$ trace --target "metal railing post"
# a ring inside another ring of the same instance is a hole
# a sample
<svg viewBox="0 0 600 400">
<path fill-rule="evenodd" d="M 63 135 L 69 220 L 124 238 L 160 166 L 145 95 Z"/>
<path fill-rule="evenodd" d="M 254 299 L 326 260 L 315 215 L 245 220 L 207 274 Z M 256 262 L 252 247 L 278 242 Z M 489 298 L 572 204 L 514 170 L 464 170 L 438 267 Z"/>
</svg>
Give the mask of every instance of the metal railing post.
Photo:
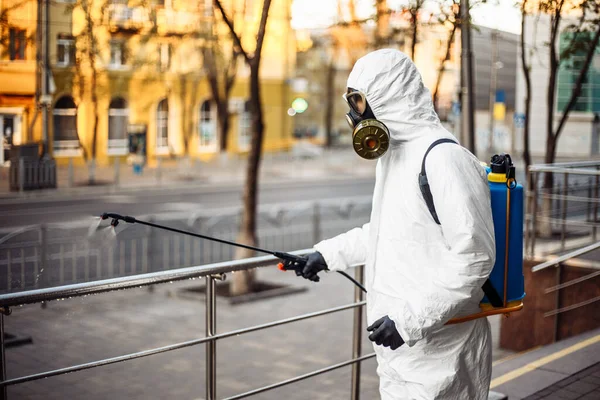
<svg viewBox="0 0 600 400">
<path fill-rule="evenodd" d="M 592 234 L 595 241 L 597 237 L 598 210 L 598 202 L 596 201 L 593 208 L 593 218 L 594 224 Z M 595 186 L 595 192 L 594 197 L 596 200 L 599 198 L 600 175 L 596 175 Z M 600 165 L 598 168 L 597 166 L 597 171 L 600 172 Z"/>
<path fill-rule="evenodd" d="M 6 370 L 5 349 L 5 342 L 4 333 L 5 335 L 4 326 L 4 312 L 0 312 L 0 380 L 5 382 L 6 378 Z M 5 386 L 0 389 L 0 400 L 7 400 L 7 387 Z"/>
<path fill-rule="evenodd" d="M 363 307 L 357 307 L 354 309 L 353 322 L 353 333 L 352 356 L 352 360 L 361 357 L 362 331 Z M 357 362 L 352 365 L 351 397 L 352 400 L 359 400 L 360 396 L 360 388 L 361 366 L 361 362 Z M 361 285 L 364 281 L 364 266 L 355 267 L 355 278 Z M 363 301 L 363 293 L 361 289 L 355 286 L 354 297 L 354 301 L 359 302 Z"/>
<path fill-rule="evenodd" d="M 568 185 L 568 179 L 569 173 L 564 173 L 563 185 L 565 190 L 562 201 L 562 214 L 561 219 L 562 217 L 561 238 L 561 251 L 565 250 L 566 234 L 566 229 L 567 207 Z"/>
<path fill-rule="evenodd" d="M 527 257 L 529 252 L 530 244 L 530 237 L 531 231 L 530 227 L 531 223 L 531 208 L 532 194 L 530 189 L 529 191 L 529 187 L 531 187 L 532 171 L 526 171 L 527 175 L 528 188 L 525 188 L 525 197 L 526 201 L 525 208 L 526 206 L 525 213 L 525 226 L 524 239 L 525 257 Z"/>
<path fill-rule="evenodd" d="M 554 323 L 553 342 L 558 341 L 559 331 L 559 314 L 555 315 Z M 561 285 L 561 264 L 559 263 L 556 268 L 556 286 Z M 555 294 L 555 310 L 559 310 L 561 308 L 560 295 L 560 291 L 557 290 Z"/>
<path fill-rule="evenodd" d="M 39 276 L 35 277 L 36 281 L 36 288 L 38 286 L 40 275 L 42 280 L 42 284 L 45 286 L 46 283 L 48 283 L 49 279 L 47 267 L 48 260 L 47 225 L 41 224 L 39 229 L 40 251 L 40 268 L 38 272 Z"/>
<path fill-rule="evenodd" d="M 537 233 L 537 210 L 538 202 L 537 195 L 538 191 L 537 186 L 537 174 L 535 171 L 532 175 L 532 197 L 531 226 L 531 236 L 530 243 L 531 247 L 530 251 L 530 255 L 533 259 L 535 256 L 535 244 Z"/>
<path fill-rule="evenodd" d="M 212 340 L 206 343 L 206 400 L 216 400 L 216 342 Z M 206 277 L 206 304 L 206 336 L 214 336 L 216 332 L 216 288 L 215 279 L 210 275 Z"/>
</svg>

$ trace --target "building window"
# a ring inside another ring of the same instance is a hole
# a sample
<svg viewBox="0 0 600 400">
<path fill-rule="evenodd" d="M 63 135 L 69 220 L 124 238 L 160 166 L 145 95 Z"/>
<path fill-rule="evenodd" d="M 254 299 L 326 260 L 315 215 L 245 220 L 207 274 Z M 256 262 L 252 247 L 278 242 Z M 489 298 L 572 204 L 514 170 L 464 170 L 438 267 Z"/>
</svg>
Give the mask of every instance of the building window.
<svg viewBox="0 0 600 400">
<path fill-rule="evenodd" d="M 214 105 L 210 100 L 206 100 L 199 106 L 199 122 L 198 126 L 199 146 L 201 151 L 214 152 L 217 148 L 217 131 L 215 111 L 216 111 Z"/>
<path fill-rule="evenodd" d="M 581 93 L 576 102 L 573 111 L 596 113 L 600 112 L 600 47 L 598 45 L 587 74 L 583 81 Z M 558 73 L 557 96 L 556 106 L 558 112 L 563 112 L 568 104 L 585 60 L 586 55 L 583 49 L 570 57 L 570 59 L 562 63 Z M 564 33 L 560 39 L 560 45 L 561 51 L 571 44 L 572 33 Z"/>
<path fill-rule="evenodd" d="M 239 150 L 244 151 L 249 150 L 251 141 L 252 131 L 252 119 L 250 111 L 250 101 L 244 102 L 243 110 L 240 114 L 239 121 L 238 144 Z"/>
<path fill-rule="evenodd" d="M 126 49 L 125 42 L 121 41 L 110 41 L 110 67 L 115 68 L 121 68 L 126 65 Z"/>
<path fill-rule="evenodd" d="M 75 44 L 74 39 L 70 38 L 60 37 L 57 40 L 57 66 L 68 66 L 75 65 L 76 56 L 75 49 Z"/>
<path fill-rule="evenodd" d="M 17 108 L 0 107 L 0 166 L 9 159 L 11 147 L 14 145 L 21 144 L 21 131 L 22 111 Z"/>
<path fill-rule="evenodd" d="M 26 40 L 26 34 L 25 30 L 14 28 L 9 28 L 9 60 L 25 60 Z"/>
<path fill-rule="evenodd" d="M 204 0 L 203 13 L 204 17 L 212 17 L 213 15 L 213 0 Z"/>
<path fill-rule="evenodd" d="M 172 52 L 170 43 L 162 43 L 160 44 L 159 45 L 159 61 L 158 65 L 160 71 L 166 71 L 170 68 L 171 56 Z"/>
<path fill-rule="evenodd" d="M 156 145 L 157 149 L 164 150 L 168 150 L 169 124 L 169 108 L 167 99 L 162 99 L 157 108 L 157 118 L 156 122 L 157 140 Z"/>
<path fill-rule="evenodd" d="M 126 100 L 119 98 L 114 98 L 110 103 L 109 107 L 108 126 L 108 153 L 112 155 L 122 155 L 127 154 L 128 141 L 127 136 L 127 131 L 129 112 Z"/>
<path fill-rule="evenodd" d="M 79 150 L 79 144 L 77 130 L 77 109 L 74 101 L 71 96 L 62 96 L 56 103 L 53 110 L 53 127 L 54 147 L 55 153 L 64 152 L 62 153 L 73 152 L 78 154 Z"/>
</svg>

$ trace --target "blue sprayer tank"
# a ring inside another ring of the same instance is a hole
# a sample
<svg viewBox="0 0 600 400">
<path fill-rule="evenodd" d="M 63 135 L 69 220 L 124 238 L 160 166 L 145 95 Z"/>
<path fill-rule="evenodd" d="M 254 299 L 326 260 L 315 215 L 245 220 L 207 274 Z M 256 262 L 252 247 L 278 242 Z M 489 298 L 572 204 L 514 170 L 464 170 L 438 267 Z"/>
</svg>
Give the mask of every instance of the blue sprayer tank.
<svg viewBox="0 0 600 400">
<path fill-rule="evenodd" d="M 523 261 L 523 187 L 514 180 L 514 167 L 509 154 L 496 155 L 492 158 L 490 166 L 486 168 L 491 195 L 491 202 L 496 244 L 496 261 L 490 276 L 490 282 L 504 301 L 505 279 L 505 266 L 507 267 L 506 300 L 506 307 L 521 301 L 525 295 L 524 290 Z M 508 249 L 507 245 L 507 194 L 510 190 L 510 215 L 508 228 Z M 491 306 L 485 296 L 482 301 L 482 306 Z M 504 264 L 508 251 L 508 265 Z"/>
</svg>

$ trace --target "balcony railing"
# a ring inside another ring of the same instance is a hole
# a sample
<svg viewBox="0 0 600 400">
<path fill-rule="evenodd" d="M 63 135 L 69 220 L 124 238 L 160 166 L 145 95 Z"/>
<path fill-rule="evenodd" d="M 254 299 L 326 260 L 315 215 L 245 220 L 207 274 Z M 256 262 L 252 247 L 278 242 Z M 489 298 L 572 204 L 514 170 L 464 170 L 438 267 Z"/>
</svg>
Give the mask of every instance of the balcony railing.
<svg viewBox="0 0 600 400">
<path fill-rule="evenodd" d="M 374 353 L 362 355 L 361 350 L 363 311 L 364 302 L 361 289 L 355 288 L 353 303 L 231 331 L 218 333 L 216 325 L 217 316 L 216 281 L 224 279 L 227 273 L 271 266 L 277 261 L 272 255 L 248 259 L 232 261 L 104 280 L 0 295 L 0 400 L 7 400 L 7 387 L 52 377 L 151 356 L 188 347 L 204 344 L 206 348 L 206 399 L 213 400 L 217 398 L 217 342 L 232 337 L 313 318 L 350 309 L 354 309 L 353 320 L 353 338 L 351 352 L 351 358 L 346 361 L 324 367 L 318 370 L 232 396 L 228 400 L 244 398 L 278 388 L 292 383 L 311 378 L 348 365 L 352 365 L 351 385 L 352 399 L 359 399 L 361 362 L 373 357 Z M 205 336 L 190 340 L 142 351 L 61 368 L 6 380 L 4 329 L 4 317 L 10 315 L 11 307 L 100 293 L 205 277 L 206 285 L 205 308 L 206 313 Z M 363 279 L 363 266 L 358 266 L 355 270 L 355 279 L 362 283 Z M 309 250 L 294 252 L 299 255 L 307 254 Z"/>
<path fill-rule="evenodd" d="M 125 4 L 111 4 L 108 11 L 109 13 L 110 29 L 113 31 L 138 31 L 144 28 L 148 28 L 151 24 L 150 13 L 146 8 L 140 6 L 136 7 L 129 7 Z"/>
</svg>

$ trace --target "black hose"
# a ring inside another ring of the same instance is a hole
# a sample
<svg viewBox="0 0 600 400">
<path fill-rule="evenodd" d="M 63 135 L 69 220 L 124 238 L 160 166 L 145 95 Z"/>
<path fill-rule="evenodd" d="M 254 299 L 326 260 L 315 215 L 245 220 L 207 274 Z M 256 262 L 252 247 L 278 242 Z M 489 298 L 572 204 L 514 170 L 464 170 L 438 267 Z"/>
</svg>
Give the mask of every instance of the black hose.
<svg viewBox="0 0 600 400">
<path fill-rule="evenodd" d="M 336 271 L 341 274 L 345 277 L 351 281 L 365 293 L 367 293 L 367 292 L 366 288 L 357 281 L 352 277 L 343 271 Z"/>
<path fill-rule="evenodd" d="M 287 253 L 272 251 L 248 245 L 242 244 L 213 237 L 199 234 L 192 232 L 169 227 L 167 226 L 156 224 L 150 222 L 142 221 L 130 216 L 124 216 L 114 213 L 103 213 L 100 218 L 104 220 L 111 218 L 113 227 L 117 225 L 119 220 L 121 220 L 127 223 L 135 223 L 169 231 L 195 237 L 220 243 L 264 253 L 272 255 L 279 258 L 283 255 L 287 255 Z M 349 275 L 342 271 L 336 271 L 344 276 L 360 288 L 363 292 L 367 293 L 366 289 L 362 285 Z"/>
</svg>

